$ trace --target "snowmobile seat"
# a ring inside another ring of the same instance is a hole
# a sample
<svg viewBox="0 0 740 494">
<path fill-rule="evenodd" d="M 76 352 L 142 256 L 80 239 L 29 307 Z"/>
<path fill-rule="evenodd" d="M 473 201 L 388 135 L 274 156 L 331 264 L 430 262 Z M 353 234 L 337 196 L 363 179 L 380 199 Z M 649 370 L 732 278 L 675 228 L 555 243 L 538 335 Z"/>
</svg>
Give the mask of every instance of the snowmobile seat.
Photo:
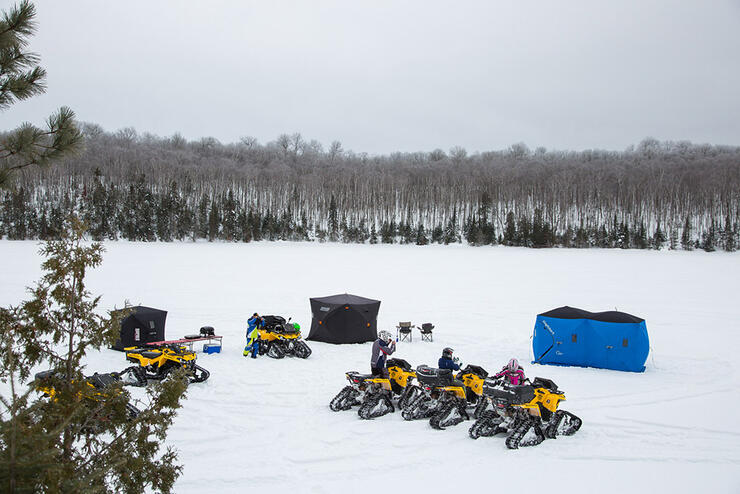
<svg viewBox="0 0 740 494">
<path fill-rule="evenodd" d="M 161 354 L 161 352 L 146 351 L 142 351 L 140 352 L 136 352 L 143 356 L 145 358 L 149 359 L 153 359 L 159 357 Z"/>
<path fill-rule="evenodd" d="M 411 366 L 406 360 L 398 358 L 391 358 L 386 361 L 386 368 L 395 367 L 399 367 L 406 371 L 411 371 Z"/>
<path fill-rule="evenodd" d="M 474 374 L 484 379 L 488 377 L 488 373 L 481 367 L 476 365 L 472 365 L 468 364 L 462 371 L 463 374 Z"/>
<path fill-rule="evenodd" d="M 451 369 L 443 369 L 433 368 L 425 365 L 417 366 L 416 375 L 417 373 L 417 378 L 421 383 L 434 386 L 450 386 L 453 382 L 453 375 Z"/>
<path fill-rule="evenodd" d="M 45 371 L 42 371 L 35 374 L 35 379 L 41 381 L 51 378 L 54 374 L 54 370 L 49 370 Z"/>
<path fill-rule="evenodd" d="M 282 329 L 282 327 L 286 322 L 285 318 L 280 316 L 270 315 L 266 315 L 262 317 L 263 321 L 263 328 L 268 329 Z"/>
<path fill-rule="evenodd" d="M 545 378 L 535 377 L 531 384 L 535 388 L 545 388 L 552 392 L 557 393 L 558 389 L 557 385 L 551 380 Z"/>
<path fill-rule="evenodd" d="M 361 374 L 357 372 L 351 371 L 352 372 L 347 372 L 347 375 L 352 378 L 353 382 L 361 382 L 365 380 L 374 378 L 379 377 L 372 374 Z"/>
<path fill-rule="evenodd" d="M 120 379 L 114 376 L 110 373 L 98 374 L 100 373 L 96 373 L 86 379 L 97 389 L 102 389 L 107 387 Z"/>
<path fill-rule="evenodd" d="M 534 387 L 530 385 L 521 385 L 499 384 L 492 385 L 487 380 L 484 384 L 484 394 L 491 397 L 496 403 L 512 405 L 528 403 L 534 399 Z"/>
</svg>

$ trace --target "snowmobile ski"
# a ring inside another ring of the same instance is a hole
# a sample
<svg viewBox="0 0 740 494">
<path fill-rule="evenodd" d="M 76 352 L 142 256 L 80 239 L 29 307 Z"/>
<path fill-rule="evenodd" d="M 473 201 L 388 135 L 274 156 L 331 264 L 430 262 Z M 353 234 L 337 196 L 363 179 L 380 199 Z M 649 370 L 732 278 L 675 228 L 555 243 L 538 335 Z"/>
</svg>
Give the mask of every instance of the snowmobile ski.
<svg viewBox="0 0 740 494">
<path fill-rule="evenodd" d="M 418 386 L 414 385 L 408 385 L 404 389 L 399 399 L 398 404 L 399 409 L 403 410 L 408 404 L 414 401 L 422 392 L 422 391 Z"/>
<path fill-rule="evenodd" d="M 571 413 L 563 410 L 557 410 L 551 418 L 544 431 L 546 438 L 553 439 L 559 435 L 568 436 L 575 434 L 580 428 L 582 424 L 582 420 L 578 417 Z"/>
<path fill-rule="evenodd" d="M 210 372 L 194 363 L 192 367 L 192 372 L 189 376 L 189 381 L 192 383 L 197 383 L 206 381 L 210 377 Z"/>
<path fill-rule="evenodd" d="M 520 447 L 526 447 L 538 445 L 545 440 L 545 436 L 537 419 L 528 419 L 520 421 L 506 440 L 506 446 L 510 449 L 517 449 Z"/>
<path fill-rule="evenodd" d="M 443 404 L 434 414 L 430 419 L 429 423 L 434 429 L 443 430 L 447 427 L 456 425 L 470 418 L 466 410 L 465 402 L 461 400 L 450 400 Z"/>
<path fill-rule="evenodd" d="M 480 437 L 490 437 L 502 432 L 507 432 L 506 428 L 501 427 L 502 421 L 501 417 L 493 410 L 486 410 L 481 415 L 472 425 L 469 430 L 469 435 L 472 439 L 476 439 Z"/>
<path fill-rule="evenodd" d="M 402 415 L 403 419 L 408 421 L 431 417 L 436 407 L 436 400 L 435 400 L 424 394 L 419 394 L 414 400 L 408 403 L 406 407 L 402 411 Z"/>
<path fill-rule="evenodd" d="M 372 395 L 368 396 L 358 410 L 359 417 L 366 420 L 375 418 L 394 412 L 395 410 L 388 394 L 384 393 L 373 393 Z"/>
<path fill-rule="evenodd" d="M 330 409 L 335 412 L 348 410 L 359 403 L 358 398 L 361 392 L 351 386 L 346 386 L 330 401 Z"/>
<path fill-rule="evenodd" d="M 118 375 L 121 381 L 126 385 L 138 387 L 145 387 L 148 383 L 146 372 L 144 368 L 140 366 L 131 366 L 118 373 Z"/>
<path fill-rule="evenodd" d="M 285 353 L 281 345 L 275 342 L 271 342 L 266 352 L 269 357 L 276 359 L 281 359 L 285 357 Z"/>
<path fill-rule="evenodd" d="M 308 345 L 304 341 L 300 340 L 293 343 L 293 352 L 296 357 L 304 359 L 308 358 L 311 355 L 312 351 Z"/>
</svg>

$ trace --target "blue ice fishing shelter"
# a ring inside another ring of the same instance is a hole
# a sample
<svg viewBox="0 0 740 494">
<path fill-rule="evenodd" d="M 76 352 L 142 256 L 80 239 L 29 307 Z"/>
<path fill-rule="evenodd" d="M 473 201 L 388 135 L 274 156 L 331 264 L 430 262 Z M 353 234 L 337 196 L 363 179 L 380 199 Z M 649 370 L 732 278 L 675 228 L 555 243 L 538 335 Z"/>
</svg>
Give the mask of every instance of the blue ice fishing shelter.
<svg viewBox="0 0 740 494">
<path fill-rule="evenodd" d="M 537 315 L 533 337 L 534 363 L 573 366 L 583 366 L 637 372 L 643 372 L 649 351 L 649 341 L 645 320 L 623 312 L 612 311 L 593 313 L 580 309 L 565 306 Z"/>
</svg>

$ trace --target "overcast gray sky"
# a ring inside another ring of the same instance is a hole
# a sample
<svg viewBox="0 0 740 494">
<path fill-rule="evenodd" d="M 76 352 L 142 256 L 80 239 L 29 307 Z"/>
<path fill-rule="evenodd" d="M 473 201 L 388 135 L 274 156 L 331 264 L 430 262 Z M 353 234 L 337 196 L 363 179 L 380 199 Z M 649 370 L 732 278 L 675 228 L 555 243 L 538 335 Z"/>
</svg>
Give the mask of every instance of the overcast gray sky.
<svg viewBox="0 0 740 494">
<path fill-rule="evenodd" d="M 740 141 L 740 0 L 678 1 L 635 0 L 529 1 L 267 1 L 46 0 L 37 2 L 38 31 L 29 48 L 40 54 L 48 75 L 48 92 L 0 114 L 0 129 L 10 129 L 27 120 L 39 125 L 60 105 L 72 107 L 80 120 L 98 123 L 110 131 L 129 126 L 163 136 L 179 132 L 189 139 L 211 136 L 228 143 L 250 134 L 265 143 L 284 133 L 298 132 L 327 146 L 334 139 L 356 152 L 426 151 L 459 145 L 471 152 L 505 148 L 517 142 L 554 149 L 622 149 L 647 137 L 738 145 Z M 0 1 L 4 11 L 15 2 Z"/>
</svg>

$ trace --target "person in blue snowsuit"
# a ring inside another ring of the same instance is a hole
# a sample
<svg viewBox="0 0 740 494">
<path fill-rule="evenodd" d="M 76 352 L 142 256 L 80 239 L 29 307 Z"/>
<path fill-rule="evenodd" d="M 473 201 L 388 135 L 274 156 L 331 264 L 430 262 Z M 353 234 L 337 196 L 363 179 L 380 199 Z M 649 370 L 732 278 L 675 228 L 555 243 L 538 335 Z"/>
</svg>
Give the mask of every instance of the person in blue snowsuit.
<svg viewBox="0 0 740 494">
<path fill-rule="evenodd" d="M 458 358 L 456 356 L 453 360 L 453 349 L 448 347 L 443 349 L 442 355 L 438 362 L 438 368 L 443 369 L 450 369 L 456 371 L 460 370 L 461 366 Z"/>
<path fill-rule="evenodd" d="M 246 335 L 247 343 L 242 354 L 247 357 L 251 351 L 251 358 L 257 358 L 259 351 L 259 328 L 263 326 L 264 322 L 262 318 L 255 312 L 252 317 L 248 321 L 248 327 Z"/>
<path fill-rule="evenodd" d="M 388 373 L 386 368 L 386 362 L 387 356 L 395 352 L 396 348 L 395 343 L 390 332 L 386 331 L 380 331 L 377 340 L 373 343 L 371 359 L 371 372 L 373 376 L 388 377 Z"/>
</svg>

